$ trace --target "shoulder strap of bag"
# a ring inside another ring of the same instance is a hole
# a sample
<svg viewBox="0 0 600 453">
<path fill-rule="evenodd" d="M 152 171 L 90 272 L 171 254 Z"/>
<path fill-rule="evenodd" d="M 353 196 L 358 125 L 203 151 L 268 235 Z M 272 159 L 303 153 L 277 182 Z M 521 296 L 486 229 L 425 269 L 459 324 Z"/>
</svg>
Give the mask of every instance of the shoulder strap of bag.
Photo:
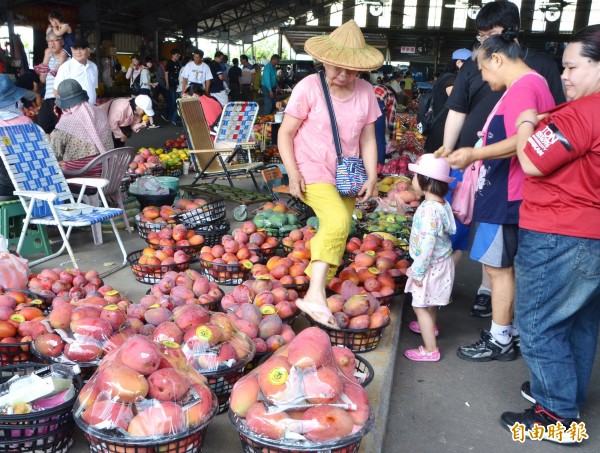
<svg viewBox="0 0 600 453">
<path fill-rule="evenodd" d="M 330 117 L 334 141 L 338 162 L 341 163 L 342 159 L 342 152 L 341 143 L 338 130 L 337 123 L 334 112 L 329 89 L 326 80 L 324 71 L 320 71 L 319 74 L 325 97 L 326 102 Z"/>
</svg>

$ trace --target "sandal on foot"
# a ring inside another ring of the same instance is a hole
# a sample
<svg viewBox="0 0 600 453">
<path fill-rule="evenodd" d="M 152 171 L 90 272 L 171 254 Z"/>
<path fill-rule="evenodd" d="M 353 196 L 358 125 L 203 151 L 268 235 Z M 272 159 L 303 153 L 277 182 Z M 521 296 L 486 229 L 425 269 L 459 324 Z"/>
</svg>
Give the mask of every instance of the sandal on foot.
<svg viewBox="0 0 600 453">
<path fill-rule="evenodd" d="M 311 318 L 315 321 L 332 329 L 340 329 L 332 314 L 328 307 L 320 304 L 313 303 L 307 302 L 302 299 L 298 299 L 295 301 L 297 307 L 307 316 Z"/>
<path fill-rule="evenodd" d="M 413 321 L 409 323 L 409 326 L 408 326 L 411 331 L 418 334 L 421 334 L 421 330 L 419 326 L 418 321 Z M 439 334 L 439 330 L 437 326 L 438 325 L 434 326 L 434 335 L 437 337 Z"/>
<path fill-rule="evenodd" d="M 423 346 L 419 346 L 419 349 L 409 349 L 404 352 L 405 357 L 412 361 L 435 362 L 439 361 L 441 357 L 440 351 L 438 347 L 432 352 L 427 352 Z"/>
</svg>

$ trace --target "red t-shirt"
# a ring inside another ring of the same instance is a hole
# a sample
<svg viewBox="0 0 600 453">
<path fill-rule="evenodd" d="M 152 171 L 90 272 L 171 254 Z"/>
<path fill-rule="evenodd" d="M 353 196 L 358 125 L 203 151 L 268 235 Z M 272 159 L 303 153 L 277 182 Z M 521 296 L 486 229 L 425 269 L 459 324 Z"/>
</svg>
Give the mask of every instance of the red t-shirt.
<svg viewBox="0 0 600 453">
<path fill-rule="evenodd" d="M 520 227 L 539 232 L 594 239 L 600 239 L 600 92 L 561 105 L 550 111 L 549 115 L 541 121 L 533 135 L 529 139 L 524 151 L 533 164 L 545 176 L 539 177 L 527 176 L 524 183 L 523 200 L 520 211 Z"/>
</svg>

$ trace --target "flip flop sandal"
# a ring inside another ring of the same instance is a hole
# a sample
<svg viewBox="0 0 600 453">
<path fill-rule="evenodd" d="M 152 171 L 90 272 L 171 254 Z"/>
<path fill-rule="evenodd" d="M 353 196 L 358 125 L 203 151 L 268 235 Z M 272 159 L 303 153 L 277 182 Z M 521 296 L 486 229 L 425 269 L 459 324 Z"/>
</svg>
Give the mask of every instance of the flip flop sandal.
<svg viewBox="0 0 600 453">
<path fill-rule="evenodd" d="M 405 357 L 412 361 L 431 362 L 436 362 L 440 360 L 441 356 L 440 352 L 438 347 L 435 351 L 429 353 L 429 352 L 425 351 L 424 346 L 419 346 L 419 349 L 409 349 L 404 352 Z"/>
<path fill-rule="evenodd" d="M 303 299 L 296 299 L 296 306 L 308 316 L 313 319 L 313 320 L 330 328 L 338 330 L 339 328 L 331 312 L 327 307 L 317 304 L 305 302 Z M 323 322 L 323 317 L 328 317 L 329 319 Z"/>
<path fill-rule="evenodd" d="M 413 321 L 409 323 L 409 326 L 408 326 L 411 331 L 418 334 L 421 334 L 421 330 L 419 326 L 418 321 Z M 437 337 L 439 334 L 439 330 L 437 326 L 438 325 L 434 326 L 434 335 Z"/>
</svg>

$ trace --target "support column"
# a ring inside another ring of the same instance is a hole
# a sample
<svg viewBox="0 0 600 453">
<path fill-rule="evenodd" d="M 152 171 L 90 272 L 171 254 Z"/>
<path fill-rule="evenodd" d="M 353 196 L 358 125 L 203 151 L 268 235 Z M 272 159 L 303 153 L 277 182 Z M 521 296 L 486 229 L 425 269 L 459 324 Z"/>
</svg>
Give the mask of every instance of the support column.
<svg viewBox="0 0 600 453">
<path fill-rule="evenodd" d="M 580 0 L 577 5 L 575 15 L 573 33 L 575 33 L 588 25 L 591 7 L 591 2 L 584 2 Z"/>
<path fill-rule="evenodd" d="M 10 57 L 14 59 L 16 46 L 14 28 L 14 16 L 12 10 L 7 10 L 7 23 L 9 35 L 10 51 Z M 9 72 L 11 69 L 5 67 L 5 72 Z"/>
</svg>

